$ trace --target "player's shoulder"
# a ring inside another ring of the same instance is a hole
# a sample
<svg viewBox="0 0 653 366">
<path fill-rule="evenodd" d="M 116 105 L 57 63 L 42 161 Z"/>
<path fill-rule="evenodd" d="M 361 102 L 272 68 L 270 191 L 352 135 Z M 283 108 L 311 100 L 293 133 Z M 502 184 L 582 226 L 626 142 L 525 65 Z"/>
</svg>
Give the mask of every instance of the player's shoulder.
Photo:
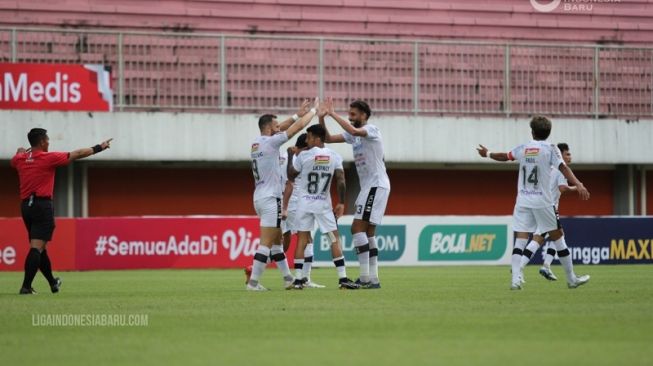
<svg viewBox="0 0 653 366">
<path fill-rule="evenodd" d="M 265 138 L 269 136 L 258 135 L 260 136 L 256 136 L 252 141 L 252 145 L 259 144 L 261 144 L 264 140 L 265 142 Z"/>
<path fill-rule="evenodd" d="M 63 157 L 64 156 L 68 156 L 69 152 L 53 151 L 50 151 L 46 152 L 42 152 L 34 156 L 39 156 L 46 159 L 59 159 Z"/>
<path fill-rule="evenodd" d="M 519 144 L 513 148 L 513 151 L 522 150 L 529 146 L 532 143 L 530 142 L 527 142 Z"/>
<path fill-rule="evenodd" d="M 378 135 L 380 134 L 380 130 L 378 126 L 370 123 L 368 123 L 364 126 L 363 127 L 366 131 L 367 129 L 368 134 Z"/>
<path fill-rule="evenodd" d="M 338 159 L 342 159 L 341 155 L 339 153 L 332 149 L 327 147 L 324 148 L 329 155 L 333 156 Z"/>
<path fill-rule="evenodd" d="M 302 151 L 298 154 L 297 158 L 301 159 L 305 159 L 309 157 L 314 156 L 316 152 L 315 149 L 317 148 L 313 147 L 315 148 L 307 149 Z"/>
</svg>

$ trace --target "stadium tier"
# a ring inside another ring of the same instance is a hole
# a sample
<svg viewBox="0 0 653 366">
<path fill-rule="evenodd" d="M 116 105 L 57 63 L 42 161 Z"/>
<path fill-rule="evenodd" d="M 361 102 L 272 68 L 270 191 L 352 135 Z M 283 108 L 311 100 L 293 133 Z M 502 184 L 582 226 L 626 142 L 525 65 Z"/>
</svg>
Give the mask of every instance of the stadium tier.
<svg viewBox="0 0 653 366">
<path fill-rule="evenodd" d="M 16 26 L 79 28 L 103 28 L 107 29 L 182 32 L 218 32 L 246 34 L 277 34 L 404 38 L 478 40 L 580 42 L 648 45 L 653 35 L 653 27 L 650 22 L 653 11 L 649 0 L 606 0 L 597 2 L 583 1 L 564 1 L 554 13 L 537 12 L 528 0 L 468 0 L 462 1 L 440 0 L 377 0 L 373 1 L 351 0 L 329 1 L 317 3 L 309 0 L 175 0 L 160 1 L 144 0 L 120 1 L 72 0 L 53 1 L 1 1 L 0 6 L 0 18 L 5 25 Z M 539 0 L 543 5 L 552 1 Z"/>
<path fill-rule="evenodd" d="M 114 103 L 119 110 L 196 110 L 230 112 L 255 112 L 263 109 L 292 110 L 297 99 L 316 94 L 327 95 L 342 103 L 357 98 L 368 100 L 381 112 L 410 114 L 519 115 L 543 114 L 602 118 L 609 117 L 645 117 L 653 115 L 653 93 L 650 86 L 653 82 L 653 49 L 628 46 L 548 45 L 490 42 L 453 44 L 449 42 L 319 38 L 315 37 L 289 38 L 247 36 L 175 34 L 168 33 L 146 34 L 112 31 L 103 32 L 62 30 L 43 31 L 18 29 L 0 31 L 0 58 L 6 61 L 40 63 L 98 63 L 110 66 L 116 91 Z"/>
</svg>

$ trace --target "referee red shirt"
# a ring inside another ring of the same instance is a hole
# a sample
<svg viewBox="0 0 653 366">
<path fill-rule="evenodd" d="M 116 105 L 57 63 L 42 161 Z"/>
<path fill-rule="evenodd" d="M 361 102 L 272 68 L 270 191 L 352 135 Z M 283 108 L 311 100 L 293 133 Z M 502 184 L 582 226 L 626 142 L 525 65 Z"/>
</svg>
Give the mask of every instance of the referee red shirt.
<svg viewBox="0 0 653 366">
<path fill-rule="evenodd" d="M 11 166 L 18 170 L 20 189 L 20 198 L 24 200 L 28 198 L 33 192 L 38 197 L 53 197 L 55 171 L 58 166 L 66 166 L 69 162 L 69 153 L 65 152 L 44 152 L 37 149 L 29 152 L 22 153 L 18 153 L 11 159 Z"/>
</svg>

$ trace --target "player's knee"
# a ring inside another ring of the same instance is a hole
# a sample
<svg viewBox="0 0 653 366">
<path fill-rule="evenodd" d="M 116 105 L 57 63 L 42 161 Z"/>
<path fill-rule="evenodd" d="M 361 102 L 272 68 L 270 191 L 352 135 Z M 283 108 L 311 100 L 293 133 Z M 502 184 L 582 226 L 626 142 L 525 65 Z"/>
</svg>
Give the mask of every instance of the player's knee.
<svg viewBox="0 0 653 366">
<path fill-rule="evenodd" d="M 46 242 L 42 240 L 38 240 L 34 239 L 30 241 L 30 247 L 39 250 L 39 252 L 41 252 L 45 249 L 46 245 Z"/>
<path fill-rule="evenodd" d="M 560 239 L 562 236 L 562 230 L 558 229 L 549 232 L 549 238 L 553 241 Z"/>
<path fill-rule="evenodd" d="M 367 233 L 368 227 L 368 223 L 359 219 L 354 219 L 354 220 L 351 227 L 351 233 L 354 234 L 361 232 L 363 232 Z"/>
</svg>

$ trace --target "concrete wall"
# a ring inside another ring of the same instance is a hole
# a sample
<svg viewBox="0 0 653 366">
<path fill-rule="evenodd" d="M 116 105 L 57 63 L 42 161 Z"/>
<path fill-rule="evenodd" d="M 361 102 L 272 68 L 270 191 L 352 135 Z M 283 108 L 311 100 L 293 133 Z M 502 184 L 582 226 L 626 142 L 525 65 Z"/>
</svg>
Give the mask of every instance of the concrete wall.
<svg viewBox="0 0 653 366">
<path fill-rule="evenodd" d="M 31 127 L 42 127 L 48 129 L 51 140 L 51 151 L 67 151 L 92 145 L 112 136 L 115 140 L 111 151 L 92 157 L 93 160 L 104 161 L 152 162 L 163 161 L 206 162 L 243 162 L 249 160 L 249 147 L 253 138 L 258 134 L 256 115 L 145 113 L 95 113 L 0 111 L 0 160 L 10 160 L 18 146 L 28 146 L 26 135 Z M 380 127 L 385 140 L 386 160 L 389 164 L 491 164 L 485 159 L 481 159 L 474 150 L 478 143 L 482 143 L 494 152 L 505 151 L 531 138 L 527 119 L 382 116 L 371 120 Z M 550 142 L 568 142 L 573 150 L 575 164 L 653 164 L 653 155 L 650 151 L 650 145 L 653 140 L 653 121 L 641 121 L 574 119 L 555 119 Z M 352 158 L 350 146 L 343 144 L 332 145 L 347 161 Z M 341 129 L 329 119 L 330 130 L 334 133 Z"/>
</svg>

